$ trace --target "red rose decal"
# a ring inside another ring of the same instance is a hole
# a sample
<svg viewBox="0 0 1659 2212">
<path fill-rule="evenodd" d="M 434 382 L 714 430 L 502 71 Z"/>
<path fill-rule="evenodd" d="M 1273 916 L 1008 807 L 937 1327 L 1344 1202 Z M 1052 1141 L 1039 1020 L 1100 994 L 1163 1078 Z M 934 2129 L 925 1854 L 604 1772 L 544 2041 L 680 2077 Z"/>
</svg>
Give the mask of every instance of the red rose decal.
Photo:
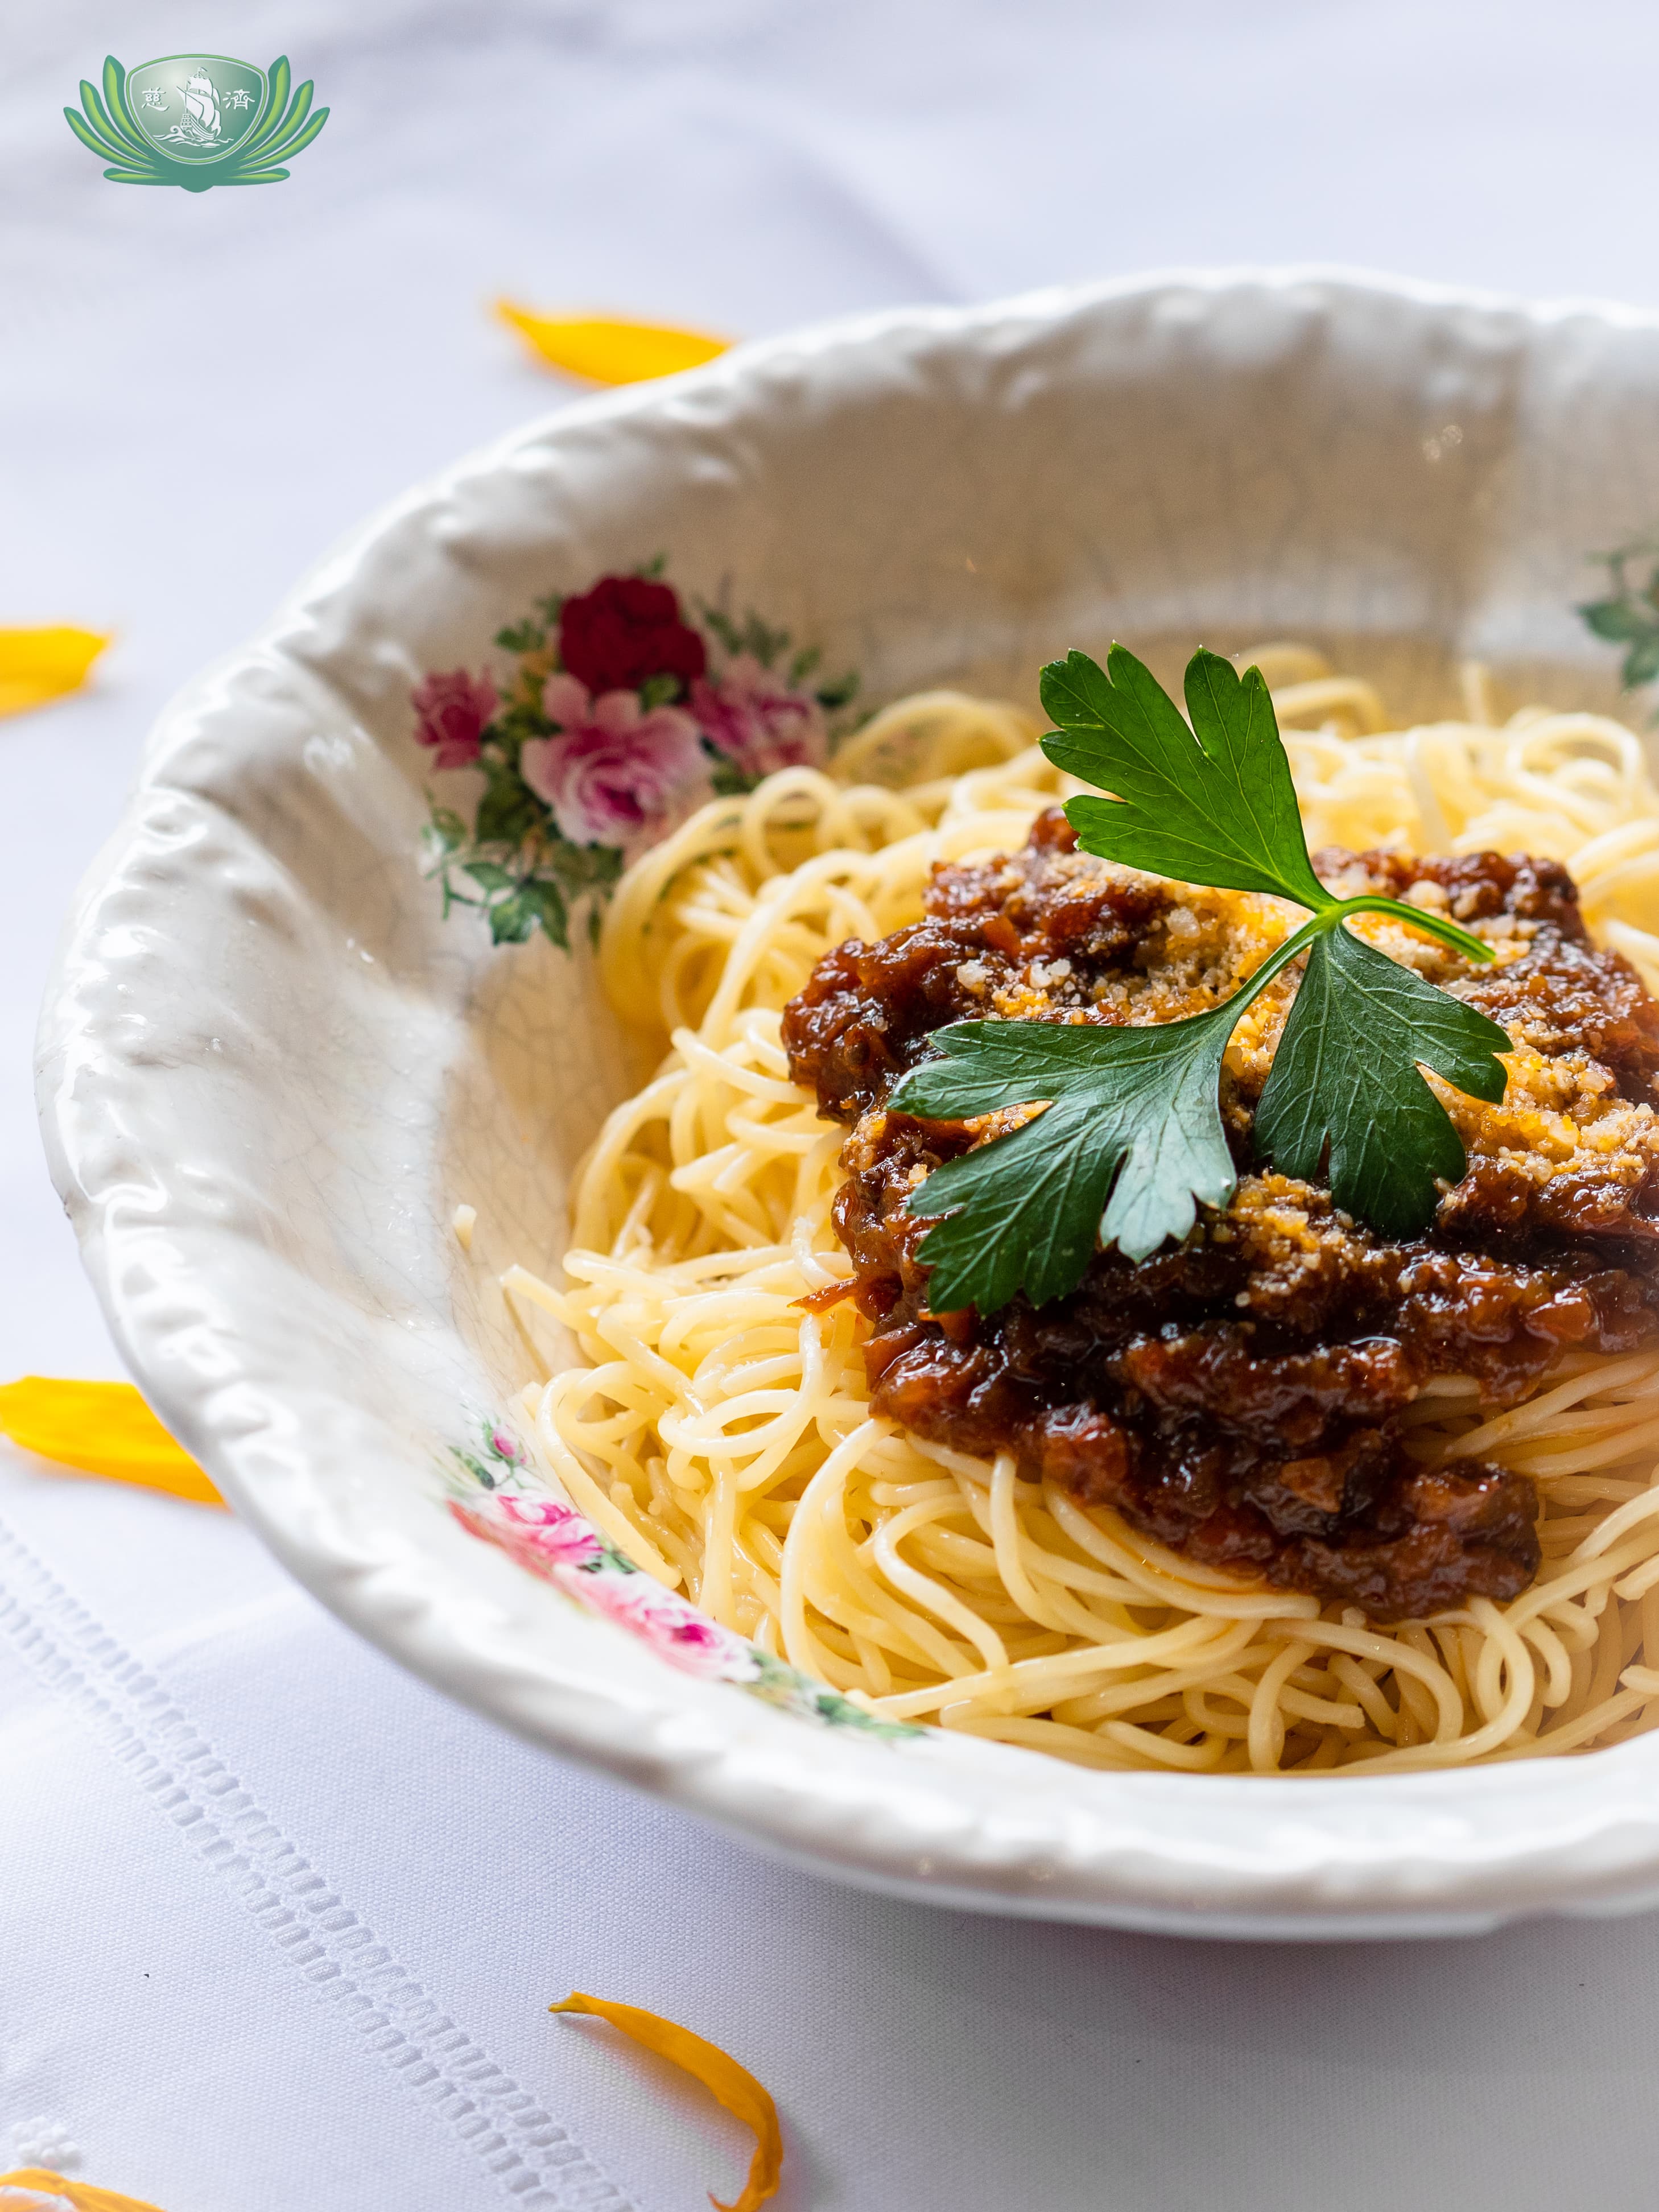
<svg viewBox="0 0 1659 2212">
<path fill-rule="evenodd" d="M 560 616 L 559 644 L 563 669 L 597 695 L 617 690 L 635 690 L 653 676 L 672 675 L 688 684 L 704 672 L 708 654 L 702 637 L 682 620 L 678 594 L 667 585 L 639 577 L 611 576 L 601 580 L 589 592 L 565 600 Z"/>
</svg>

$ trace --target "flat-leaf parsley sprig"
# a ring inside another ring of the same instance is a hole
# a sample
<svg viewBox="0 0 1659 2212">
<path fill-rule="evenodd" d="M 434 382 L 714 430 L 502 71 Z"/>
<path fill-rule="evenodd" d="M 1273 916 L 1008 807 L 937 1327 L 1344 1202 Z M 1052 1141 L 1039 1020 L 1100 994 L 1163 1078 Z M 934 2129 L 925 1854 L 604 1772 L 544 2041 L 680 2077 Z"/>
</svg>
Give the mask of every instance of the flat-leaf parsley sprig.
<svg viewBox="0 0 1659 2212">
<path fill-rule="evenodd" d="M 1498 1024 L 1350 933 L 1346 920 L 1363 913 L 1389 914 L 1474 962 L 1491 961 L 1491 947 L 1441 915 L 1379 895 L 1340 899 L 1318 880 L 1308 854 L 1291 776 L 1265 681 L 1200 647 L 1185 672 L 1189 726 L 1144 665 L 1114 644 L 1105 670 L 1079 651 L 1042 671 L 1042 702 L 1057 726 L 1042 743 L 1051 762 L 1110 795 L 1074 797 L 1065 808 L 1083 852 L 1188 884 L 1270 894 L 1309 909 L 1312 918 L 1270 954 L 1241 989 L 1212 1010 L 1179 1021 L 1134 1027 L 1024 1020 L 960 1022 L 935 1033 L 937 1053 L 903 1077 L 888 1100 L 891 1109 L 926 1119 L 965 1120 L 1037 1104 L 1036 1116 L 935 1170 L 907 1202 L 911 1213 L 936 1220 L 921 1245 L 933 1310 L 996 1310 L 1020 1291 L 1038 1305 L 1074 1289 L 1099 1243 L 1137 1261 L 1193 1230 L 1198 1203 L 1224 1207 L 1237 1185 L 1218 1102 L 1223 1054 L 1241 1015 L 1272 980 L 1304 953 L 1308 960 L 1254 1116 L 1258 1152 L 1282 1172 L 1310 1179 L 1326 1165 L 1335 1203 L 1390 1237 L 1414 1234 L 1433 1217 L 1439 1180 L 1455 1182 L 1466 1166 L 1462 1142 L 1419 1067 L 1490 1103 L 1503 1099 L 1509 1036 Z"/>
</svg>

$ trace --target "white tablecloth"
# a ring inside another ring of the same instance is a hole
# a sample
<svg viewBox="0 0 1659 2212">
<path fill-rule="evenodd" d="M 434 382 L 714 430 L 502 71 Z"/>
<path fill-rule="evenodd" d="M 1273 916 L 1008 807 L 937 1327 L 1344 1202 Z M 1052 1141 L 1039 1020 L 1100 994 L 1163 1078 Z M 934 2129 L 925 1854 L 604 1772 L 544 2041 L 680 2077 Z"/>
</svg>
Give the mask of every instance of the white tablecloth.
<svg viewBox="0 0 1659 2212">
<path fill-rule="evenodd" d="M 1191 0 L 1176 10 L 1089 0 L 523 0 L 488 9 L 397 0 L 199 10 L 77 0 L 0 22 L 1 620 L 108 623 L 121 634 L 94 691 L 1 730 L 11 807 L 0 1006 L 0 1371 L 118 1372 L 39 1159 L 27 1068 L 32 1015 L 70 886 L 111 828 L 143 730 L 170 689 L 252 627 L 311 558 L 361 514 L 437 464 L 559 398 L 483 312 L 496 292 L 757 332 L 838 310 L 1182 262 L 1326 258 L 1525 290 L 1659 297 L 1651 247 L 1659 18 L 1639 6 Z M 0 2162 L 52 2164 L 181 2212 L 452 2212 L 514 2203 L 678 2212 L 736 2188 L 747 2138 L 669 2072 L 543 2008 L 574 1985 L 663 2010 L 729 2044 L 778 2094 L 791 2144 L 782 2212 L 1163 2212 L 1534 2207 L 1570 2193 L 1607 2212 L 1651 2212 L 1659 2134 L 1651 2053 L 1659 1921 L 1536 1924 L 1478 1942 L 1320 1948 L 1198 1945 L 932 1913 L 820 1884 L 512 1741 L 403 1676 L 321 1613 L 227 1516 L 44 1472 L 0 1463 Z M 112 45 L 129 65 L 202 39 L 264 64 L 283 48 L 334 112 L 285 185 L 191 196 L 107 185 L 58 112 Z"/>
</svg>

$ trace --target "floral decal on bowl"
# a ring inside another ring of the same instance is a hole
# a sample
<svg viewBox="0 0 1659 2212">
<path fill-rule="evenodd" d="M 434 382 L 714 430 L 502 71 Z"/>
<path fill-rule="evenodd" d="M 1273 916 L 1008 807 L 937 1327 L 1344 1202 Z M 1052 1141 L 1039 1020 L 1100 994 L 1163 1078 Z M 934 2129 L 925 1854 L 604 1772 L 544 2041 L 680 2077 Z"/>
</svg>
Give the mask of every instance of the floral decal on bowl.
<svg viewBox="0 0 1659 2212">
<path fill-rule="evenodd" d="M 820 655 L 750 612 L 740 624 L 720 608 L 701 602 L 691 621 L 658 562 L 640 572 L 605 576 L 583 592 L 541 599 L 530 617 L 496 633 L 495 646 L 515 661 L 511 674 L 461 669 L 428 673 L 411 695 L 416 735 L 439 774 L 467 769 L 484 778 L 471 817 L 433 799 L 425 834 L 429 872 L 441 883 L 446 916 L 456 904 L 480 909 L 496 943 L 526 941 L 537 929 L 568 950 L 573 916 L 581 910 L 595 932 L 604 902 L 626 863 L 709 797 L 744 792 L 780 767 L 824 764 L 832 745 L 831 717 L 853 697 L 857 678 L 814 682 Z"/>
<path fill-rule="evenodd" d="M 1620 678 L 1626 690 L 1634 690 L 1659 678 L 1659 537 L 1649 534 L 1611 552 L 1586 556 L 1608 570 L 1607 596 L 1578 605 L 1577 611 L 1594 635 L 1626 647 Z M 1645 580 L 1633 580 L 1628 570 L 1634 561 L 1648 563 Z"/>
<path fill-rule="evenodd" d="M 579 1512 L 538 1482 L 523 1443 L 504 1425 L 484 1420 L 476 1451 L 452 1446 L 446 1470 L 449 1510 L 467 1532 L 499 1547 L 532 1573 L 625 1628 L 679 1671 L 738 1686 L 785 1711 L 833 1726 L 850 1727 L 893 1741 L 921 1735 L 915 1727 L 880 1721 L 860 1705 L 700 1613 L 688 1600 L 641 1570 Z"/>
</svg>

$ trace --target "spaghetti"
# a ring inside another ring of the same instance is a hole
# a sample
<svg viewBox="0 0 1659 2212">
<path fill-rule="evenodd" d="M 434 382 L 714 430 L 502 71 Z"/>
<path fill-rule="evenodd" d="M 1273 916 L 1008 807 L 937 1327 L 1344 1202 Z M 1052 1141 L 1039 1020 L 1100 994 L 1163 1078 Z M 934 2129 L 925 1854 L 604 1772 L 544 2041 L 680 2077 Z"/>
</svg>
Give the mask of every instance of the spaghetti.
<svg viewBox="0 0 1659 2212">
<path fill-rule="evenodd" d="M 562 1322 L 586 1361 L 525 1391 L 526 1411 L 552 1474 L 638 1564 L 723 1622 L 883 1714 L 1047 1751 L 1097 1768 L 1273 1773 L 1436 1768 L 1613 1745 L 1659 1720 L 1659 1353 L 1565 1353 L 1523 1402 L 1488 1418 L 1472 1377 L 1436 1376 L 1407 1409 L 1410 1447 L 1425 1464 L 1475 1456 L 1534 1479 L 1541 1504 L 1540 1573 L 1506 1605 L 1480 1596 L 1429 1620 L 1383 1627 L 1353 1607 L 1256 1586 L 1179 1556 L 1052 1483 L 1022 1480 L 1011 1454 L 985 1461 L 924 1441 L 872 1413 L 862 1353 L 869 1327 L 841 1295 L 850 1266 L 830 1221 L 843 1137 L 789 1076 L 780 1015 L 826 950 L 915 921 L 932 866 L 1018 847 L 1037 814 L 1073 789 L 1036 747 L 1041 726 L 1017 708 L 936 691 L 888 708 L 842 750 L 834 776 L 796 768 L 703 809 L 629 871 L 610 911 L 600 957 L 612 1005 L 671 1047 L 653 1079 L 613 1112 L 577 1176 L 563 1290 L 515 1267 L 507 1286 Z M 1636 736 L 1609 719 L 1530 708 L 1497 725 L 1482 672 L 1465 672 L 1468 719 L 1389 732 L 1375 692 L 1297 646 L 1255 652 L 1273 692 L 1311 842 L 1464 853 L 1517 848 L 1571 863 L 1592 929 L 1659 989 L 1659 804 Z"/>
</svg>

